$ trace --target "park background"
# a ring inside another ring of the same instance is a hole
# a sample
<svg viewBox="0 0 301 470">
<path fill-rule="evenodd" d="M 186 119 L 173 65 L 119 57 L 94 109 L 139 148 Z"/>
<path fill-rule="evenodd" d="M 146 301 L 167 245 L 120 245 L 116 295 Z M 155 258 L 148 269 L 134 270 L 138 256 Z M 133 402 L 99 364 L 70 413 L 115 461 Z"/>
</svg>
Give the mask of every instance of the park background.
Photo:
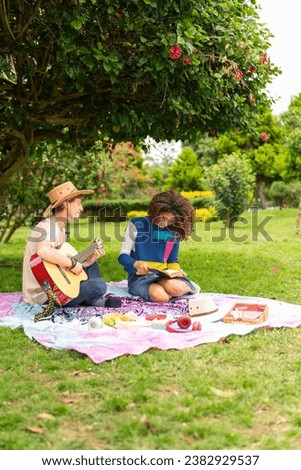
<svg viewBox="0 0 301 470">
<path fill-rule="evenodd" d="M 95 197 L 84 201 L 86 218 L 72 228 L 72 241 L 79 250 L 92 235 L 107 234 L 107 254 L 101 266 L 106 281 L 124 279 L 124 273 L 117 262 L 121 234 L 130 216 L 146 212 L 149 199 L 158 191 L 174 188 L 190 199 L 195 208 L 196 221 L 194 234 L 181 251 L 181 263 L 204 291 L 267 297 L 300 304 L 299 281 L 300 276 L 298 208 L 300 200 L 300 143 L 301 95 L 293 96 L 286 112 L 274 116 L 266 86 L 282 72 L 269 58 L 270 32 L 260 22 L 257 2 L 183 0 L 178 2 L 153 0 L 111 1 L 38 2 L 31 4 L 21 1 L 3 3 L 0 8 L 1 32 L 1 99 L 0 168 L 1 292 L 20 292 L 22 255 L 29 231 L 48 205 L 47 192 L 55 185 L 70 179 L 78 188 L 95 188 Z M 1 415 L 0 448 L 5 449 L 235 449 L 300 449 L 300 415 L 299 395 L 300 377 L 299 329 L 263 330 L 247 336 L 183 351 L 150 351 L 138 357 L 125 357 L 97 366 L 75 352 L 45 350 L 23 336 L 22 332 L 1 328 Z M 265 230 L 257 230 L 263 220 Z"/>
</svg>

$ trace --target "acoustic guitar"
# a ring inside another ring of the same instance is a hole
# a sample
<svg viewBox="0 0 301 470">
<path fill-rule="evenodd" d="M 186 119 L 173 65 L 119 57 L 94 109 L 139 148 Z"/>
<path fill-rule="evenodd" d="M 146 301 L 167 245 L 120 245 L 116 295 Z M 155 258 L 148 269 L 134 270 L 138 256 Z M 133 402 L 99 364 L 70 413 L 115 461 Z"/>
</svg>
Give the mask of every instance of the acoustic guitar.
<svg viewBox="0 0 301 470">
<path fill-rule="evenodd" d="M 37 253 L 31 256 L 30 265 L 33 273 L 40 286 L 47 292 L 50 288 L 58 299 L 61 305 L 63 305 L 79 295 L 81 281 L 87 280 L 89 278 L 84 270 L 78 275 L 71 272 L 68 268 L 62 267 L 42 259 Z M 82 251 L 78 253 L 73 246 L 66 242 L 62 244 L 58 251 L 62 254 L 83 263 L 94 253 L 95 249 L 103 247 L 101 240 L 96 238 L 92 244 Z"/>
</svg>

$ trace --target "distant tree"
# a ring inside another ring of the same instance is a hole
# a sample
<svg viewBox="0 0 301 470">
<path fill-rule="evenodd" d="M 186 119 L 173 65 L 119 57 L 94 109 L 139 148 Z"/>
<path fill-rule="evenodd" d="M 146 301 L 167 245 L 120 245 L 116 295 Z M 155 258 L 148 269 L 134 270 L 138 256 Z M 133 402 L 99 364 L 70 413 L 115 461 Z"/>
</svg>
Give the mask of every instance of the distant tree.
<svg viewBox="0 0 301 470">
<path fill-rule="evenodd" d="M 213 162 L 219 160 L 228 154 L 235 153 L 249 160 L 253 171 L 256 176 L 255 198 L 260 200 L 262 209 L 266 207 L 265 195 L 264 191 L 265 187 L 270 185 L 274 180 L 287 179 L 290 171 L 291 159 L 288 147 L 284 144 L 285 136 L 285 130 L 278 121 L 276 117 L 272 115 L 271 110 L 263 110 L 256 126 L 252 129 L 248 130 L 236 129 L 219 135 L 217 139 L 213 139 L 218 157 L 215 156 Z M 210 164 L 208 160 L 206 164 Z"/>
<path fill-rule="evenodd" d="M 171 188 L 175 189 L 179 191 L 190 191 L 199 190 L 203 188 L 202 179 L 203 174 L 200 166 L 198 160 L 196 153 L 190 147 L 186 147 L 178 157 L 175 162 L 171 165 L 168 176 L 165 182 L 165 186 L 167 189 Z"/>
<path fill-rule="evenodd" d="M 247 160 L 236 154 L 232 154 L 226 156 L 217 163 L 209 167 L 204 169 L 204 180 L 206 187 L 214 192 L 216 201 L 215 205 L 218 209 L 219 218 L 223 220 L 226 227 L 232 227 L 239 217 L 246 209 L 251 198 L 255 185 L 255 176 L 252 172 L 250 164 Z"/>
<path fill-rule="evenodd" d="M 25 164 L 33 146 L 39 142 L 54 139 L 91 145 L 94 141 L 109 139 L 115 142 L 131 141 L 136 143 L 150 135 L 157 140 L 195 140 L 202 132 L 222 132 L 230 128 L 250 126 L 260 106 L 271 102 L 265 91 L 266 86 L 279 72 L 267 56 L 271 34 L 259 20 L 259 7 L 254 0 L 226 0 L 222 2 L 215 0 L 68 0 L 2 0 L 0 7 L 0 128 L 0 208 L 5 201 L 10 178 Z"/>
<path fill-rule="evenodd" d="M 289 196 L 290 192 L 290 190 L 288 186 L 282 181 L 274 181 L 271 185 L 271 186 L 269 190 L 269 197 L 274 201 L 275 205 L 279 207 L 279 209 L 282 209 Z"/>
<path fill-rule="evenodd" d="M 301 172 L 301 93 L 293 98 L 292 99 L 287 112 L 281 114 L 280 118 L 284 128 L 285 139 L 285 143 L 290 153 L 290 162 L 287 180 L 299 179 Z"/>
<path fill-rule="evenodd" d="M 217 162 L 219 156 L 217 148 L 217 144 L 218 140 L 222 137 L 222 135 L 217 138 L 215 137 L 209 136 L 206 134 L 199 139 L 197 143 L 193 144 L 186 143 L 185 146 L 191 146 L 196 153 L 201 167 L 206 167 L 211 165 Z"/>
</svg>

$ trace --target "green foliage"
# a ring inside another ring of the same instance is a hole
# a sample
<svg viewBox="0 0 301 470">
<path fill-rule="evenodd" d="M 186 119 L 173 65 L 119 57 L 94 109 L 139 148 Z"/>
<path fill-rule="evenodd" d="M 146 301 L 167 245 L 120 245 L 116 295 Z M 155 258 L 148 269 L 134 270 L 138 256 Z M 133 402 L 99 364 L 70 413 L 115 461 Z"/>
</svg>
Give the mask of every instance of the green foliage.
<svg viewBox="0 0 301 470">
<path fill-rule="evenodd" d="M 42 217 L 44 211 L 49 204 L 48 193 L 53 187 L 71 179 L 77 187 L 82 188 L 84 180 L 85 187 L 90 188 L 95 188 L 95 179 L 100 162 L 97 154 L 90 155 L 88 159 L 79 147 L 76 149 L 67 144 L 59 142 L 52 144 L 44 142 L 38 145 L 31 154 L 25 165 L 10 181 L 6 215 L 0 223 L 1 234 L 0 239 L 1 243 L 7 243 L 16 229 L 26 223 L 31 224 Z"/>
<path fill-rule="evenodd" d="M 270 197 L 281 210 L 288 197 L 290 192 L 289 187 L 282 181 L 274 181 L 271 185 L 271 186 L 269 190 L 269 195 Z"/>
<path fill-rule="evenodd" d="M 209 166 L 217 162 L 219 156 L 217 149 L 217 143 L 219 139 L 223 134 L 220 135 L 218 139 L 210 137 L 205 134 L 200 138 L 196 144 L 191 144 L 191 146 L 196 153 L 201 167 Z M 185 146 L 189 146 L 188 142 Z"/>
<path fill-rule="evenodd" d="M 44 142 L 36 146 L 25 165 L 18 174 L 13 176 L 9 185 L 9 195 L 6 206 L 0 221 L 0 242 L 7 243 L 17 228 L 26 223 L 31 224 L 41 217 L 49 202 L 47 194 L 53 187 L 70 179 L 80 190 L 84 187 L 95 190 L 96 196 L 95 205 L 99 208 L 99 204 L 108 198 L 139 197 L 148 180 L 144 173 L 143 162 L 139 152 L 135 150 L 130 142 L 122 143 L 115 146 L 105 146 L 98 141 L 90 150 L 83 149 L 79 146 L 75 147 L 62 142 L 48 143 Z M 116 215 L 115 221 L 121 217 Z M 113 217 L 111 212 L 108 217 Z"/>
<path fill-rule="evenodd" d="M 146 211 L 150 200 L 145 198 L 135 199 L 128 199 L 124 198 L 120 199 L 105 200 L 101 202 L 96 200 L 91 199 L 83 201 L 83 205 L 86 215 L 89 215 L 93 217 L 97 217 L 101 221 L 120 221 L 125 220 L 128 213 L 132 211 Z"/>
<path fill-rule="evenodd" d="M 122 142 L 115 145 L 109 144 L 104 150 L 102 142 L 98 141 L 87 154 L 93 160 L 98 153 L 101 164 L 98 169 L 97 180 L 95 184 L 99 202 L 107 199 L 130 198 L 138 198 L 151 180 L 146 176 L 146 171 L 140 152 L 133 146 L 131 142 Z"/>
<path fill-rule="evenodd" d="M 190 147 L 186 147 L 171 166 L 168 176 L 166 180 L 166 189 L 172 188 L 180 191 L 190 191 L 199 190 L 203 189 L 202 180 L 202 171 L 199 164 L 196 153 Z"/>
<path fill-rule="evenodd" d="M 301 93 L 292 99 L 287 112 L 282 114 L 280 117 L 284 130 L 285 139 L 285 143 L 289 150 L 290 154 L 290 163 L 287 174 L 286 180 L 294 180 L 300 177 L 301 165 L 301 134 L 300 130 L 301 124 Z"/>
<path fill-rule="evenodd" d="M 270 104 L 264 88 L 279 72 L 266 55 L 271 34 L 259 21 L 258 8 L 255 1 L 227 0 L 221 2 L 217 0 L 133 0 L 107 0 L 55 1 L 41 0 L 20 5 L 16 2 L 8 2 L 0 17 L 2 32 L 0 39 L 0 91 L 1 95 L 0 116 L 1 133 L 0 140 L 0 204 L 3 203 L 9 178 L 24 164 L 33 145 L 39 141 L 54 138 L 90 144 L 99 139 L 111 139 L 116 142 L 129 141 L 138 143 L 149 134 L 158 141 L 176 139 L 196 141 L 198 134 L 212 130 L 222 132 L 230 128 L 249 126 L 254 122 L 260 106 Z"/>
<path fill-rule="evenodd" d="M 281 143 L 266 143 L 251 151 L 248 155 L 249 159 L 254 172 L 257 176 L 257 180 L 263 179 L 272 181 L 280 177 L 285 178 L 287 174 L 290 161 L 290 154 L 288 148 Z"/>
<path fill-rule="evenodd" d="M 282 123 L 273 116 L 270 110 L 264 107 L 255 127 L 245 130 L 240 128 L 220 134 L 214 138 L 203 137 L 196 148 L 201 166 L 205 168 L 215 163 L 226 155 L 234 153 L 249 161 L 256 178 L 255 197 L 259 199 L 262 208 L 266 208 L 265 193 L 265 186 L 276 180 L 282 179 L 289 182 L 292 178 L 292 159 L 291 152 L 286 142 L 286 138 L 287 132 Z"/>
<path fill-rule="evenodd" d="M 297 180 L 289 182 L 287 185 L 289 189 L 289 193 L 287 197 L 287 202 L 290 207 L 298 207 L 301 201 L 301 182 Z"/>
<path fill-rule="evenodd" d="M 243 131 L 240 129 L 233 131 L 227 132 L 219 137 L 216 142 L 216 147 L 220 157 L 234 152 L 245 156 L 250 162 L 258 184 L 262 181 L 272 181 L 280 177 L 285 178 L 290 164 L 290 156 L 287 148 L 283 143 L 283 130 L 276 119 L 271 112 L 263 109 L 260 117 L 255 128 L 251 131 Z"/>
<path fill-rule="evenodd" d="M 164 170 L 161 168 L 157 167 L 150 170 L 149 175 L 151 181 L 154 186 L 154 187 L 158 188 L 158 192 L 162 191 L 163 189 L 165 179 L 164 176 Z"/>
<path fill-rule="evenodd" d="M 208 208 L 214 205 L 215 201 L 215 197 L 213 196 L 211 197 L 200 197 L 192 199 L 190 199 L 191 204 L 196 208 Z"/>
<path fill-rule="evenodd" d="M 130 212 L 145 212 L 151 199 L 142 197 L 139 199 L 116 199 L 99 201 L 94 198 L 85 199 L 83 200 L 84 214 L 92 218 L 96 218 L 100 221 L 113 222 L 124 221 Z M 215 197 L 201 197 L 189 200 L 195 209 L 202 208 L 208 208 L 214 205 L 215 201 Z"/>
<path fill-rule="evenodd" d="M 248 162 L 234 153 L 223 158 L 216 164 L 204 170 L 206 187 L 214 192 L 216 200 L 214 205 L 217 206 L 219 218 L 223 220 L 226 226 L 232 226 L 247 207 L 255 184 L 255 177 Z"/>
</svg>

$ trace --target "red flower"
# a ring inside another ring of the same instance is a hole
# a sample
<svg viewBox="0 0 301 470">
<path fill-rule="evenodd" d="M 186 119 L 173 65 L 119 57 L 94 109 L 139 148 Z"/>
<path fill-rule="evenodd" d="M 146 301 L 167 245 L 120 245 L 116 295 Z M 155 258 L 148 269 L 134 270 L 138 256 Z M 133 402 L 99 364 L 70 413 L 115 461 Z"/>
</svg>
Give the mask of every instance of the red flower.
<svg viewBox="0 0 301 470">
<path fill-rule="evenodd" d="M 250 65 L 249 69 L 250 73 L 255 73 L 256 71 L 256 67 L 254 65 Z"/>
<path fill-rule="evenodd" d="M 235 74 L 235 80 L 239 81 L 240 80 L 243 78 L 243 72 L 239 69 L 238 68 Z"/>
<path fill-rule="evenodd" d="M 260 62 L 262 65 L 266 63 L 268 59 L 266 54 L 264 54 L 260 56 Z"/>
<path fill-rule="evenodd" d="M 262 132 L 261 136 L 263 141 L 266 142 L 269 138 L 266 132 Z"/>
<path fill-rule="evenodd" d="M 180 58 L 182 53 L 182 51 L 181 47 L 175 44 L 170 48 L 170 52 L 169 56 L 172 60 L 176 60 Z"/>
<path fill-rule="evenodd" d="M 188 57 L 184 57 L 183 60 L 184 63 L 188 65 L 192 65 L 192 62 Z"/>
</svg>

